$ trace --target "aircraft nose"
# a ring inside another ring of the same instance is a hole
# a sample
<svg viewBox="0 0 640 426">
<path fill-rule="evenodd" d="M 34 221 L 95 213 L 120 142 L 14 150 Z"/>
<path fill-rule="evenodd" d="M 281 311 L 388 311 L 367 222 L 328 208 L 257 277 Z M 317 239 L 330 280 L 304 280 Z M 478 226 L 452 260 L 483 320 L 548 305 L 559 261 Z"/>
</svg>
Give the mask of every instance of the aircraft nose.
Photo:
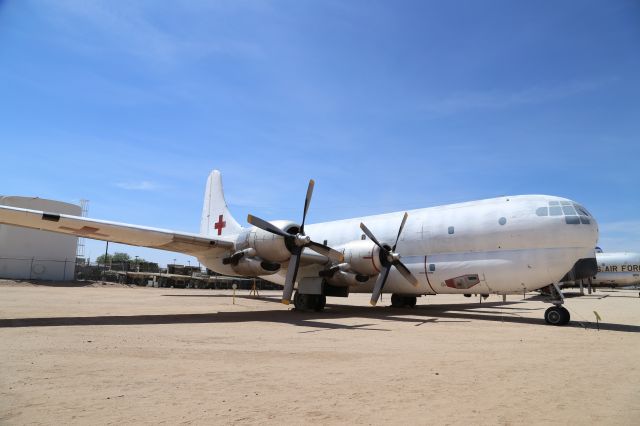
<svg viewBox="0 0 640 426">
<path fill-rule="evenodd" d="M 599 236 L 598 222 L 595 217 L 583 206 L 575 201 L 569 200 L 574 208 L 580 222 L 580 227 L 587 227 L 590 229 L 589 238 L 593 240 L 593 244 L 594 248 Z"/>
</svg>

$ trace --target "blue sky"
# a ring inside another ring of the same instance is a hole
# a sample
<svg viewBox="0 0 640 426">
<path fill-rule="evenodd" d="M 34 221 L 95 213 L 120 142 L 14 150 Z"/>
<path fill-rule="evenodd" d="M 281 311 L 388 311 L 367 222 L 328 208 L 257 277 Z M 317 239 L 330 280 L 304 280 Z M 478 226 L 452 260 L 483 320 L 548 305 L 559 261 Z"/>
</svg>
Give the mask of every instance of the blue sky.
<svg viewBox="0 0 640 426">
<path fill-rule="evenodd" d="M 601 246 L 607 251 L 640 249 L 640 4 L 636 1 L 295 1 L 40 1 L 0 1 L 0 194 L 43 197 L 72 202 L 88 198 L 90 217 L 193 232 L 198 230 L 205 178 L 213 167 L 222 170 L 227 200 L 236 218 L 243 223 L 248 212 L 268 219 L 300 217 L 308 178 L 317 179 L 309 220 L 313 222 L 511 194 L 542 193 L 569 197 L 586 205 L 601 223 Z M 113 248 L 163 263 L 190 259 L 170 253 L 117 245 Z M 87 254 L 93 259 L 104 251 L 104 242 L 87 242 Z"/>
</svg>

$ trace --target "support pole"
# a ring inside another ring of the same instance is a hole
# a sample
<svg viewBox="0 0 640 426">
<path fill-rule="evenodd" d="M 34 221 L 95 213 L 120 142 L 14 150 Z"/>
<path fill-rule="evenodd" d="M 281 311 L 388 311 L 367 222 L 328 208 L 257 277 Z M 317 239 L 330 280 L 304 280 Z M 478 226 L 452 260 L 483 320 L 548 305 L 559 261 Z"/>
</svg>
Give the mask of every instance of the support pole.
<svg viewBox="0 0 640 426">
<path fill-rule="evenodd" d="M 108 256 L 108 249 L 109 243 L 107 240 L 106 244 L 105 253 L 104 266 L 105 271 L 106 271 Z"/>
</svg>

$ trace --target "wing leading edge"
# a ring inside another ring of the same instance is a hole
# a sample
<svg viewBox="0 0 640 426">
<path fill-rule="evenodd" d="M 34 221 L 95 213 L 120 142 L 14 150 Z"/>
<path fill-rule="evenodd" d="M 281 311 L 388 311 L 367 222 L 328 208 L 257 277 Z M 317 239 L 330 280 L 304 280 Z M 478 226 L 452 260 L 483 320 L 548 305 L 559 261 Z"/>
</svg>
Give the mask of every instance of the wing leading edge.
<svg viewBox="0 0 640 426">
<path fill-rule="evenodd" d="M 0 224 L 5 224 L 72 235 L 93 239 L 159 249 L 194 255 L 214 249 L 233 249 L 234 243 L 230 241 L 209 238 L 201 235 L 113 222 L 85 218 L 81 217 L 6 206 L 0 206 Z"/>
</svg>

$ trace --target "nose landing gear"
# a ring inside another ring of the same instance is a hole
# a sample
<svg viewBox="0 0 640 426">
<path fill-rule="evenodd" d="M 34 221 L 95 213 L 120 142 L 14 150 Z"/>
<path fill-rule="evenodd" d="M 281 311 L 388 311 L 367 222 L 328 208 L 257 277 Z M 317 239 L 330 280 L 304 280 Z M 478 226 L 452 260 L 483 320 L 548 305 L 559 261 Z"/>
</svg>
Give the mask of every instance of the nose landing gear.
<svg viewBox="0 0 640 426">
<path fill-rule="evenodd" d="M 552 325 L 559 326 L 568 324 L 570 321 L 570 314 L 568 310 L 562 306 L 564 302 L 564 297 L 557 284 L 555 283 L 548 286 L 548 290 L 552 298 L 550 302 L 554 305 L 545 311 L 544 318 L 546 323 Z"/>
<path fill-rule="evenodd" d="M 547 324 L 560 326 L 561 325 L 566 325 L 570 320 L 570 314 L 568 310 L 562 306 L 552 306 L 545 311 L 544 318 Z"/>
</svg>

